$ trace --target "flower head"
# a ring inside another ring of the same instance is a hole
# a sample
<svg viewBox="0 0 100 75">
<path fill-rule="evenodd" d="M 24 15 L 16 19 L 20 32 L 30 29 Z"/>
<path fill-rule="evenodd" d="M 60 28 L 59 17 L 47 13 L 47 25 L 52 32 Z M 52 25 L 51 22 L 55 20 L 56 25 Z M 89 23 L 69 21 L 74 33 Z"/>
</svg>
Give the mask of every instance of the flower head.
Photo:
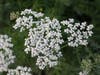
<svg viewBox="0 0 100 75">
<path fill-rule="evenodd" d="M 39 13 L 35 11 L 33 11 L 30 9 L 25 9 L 25 10 L 21 12 L 20 17 L 16 19 L 16 24 L 12 27 L 15 29 L 16 29 L 20 28 L 20 32 L 21 32 L 32 27 L 34 23 L 35 23 L 39 22 L 35 19 L 42 17 L 43 17 L 44 14 L 40 12 Z"/>
<path fill-rule="evenodd" d="M 38 65 L 40 69 L 43 69 L 47 66 L 52 67 L 56 65 L 57 65 L 57 61 L 60 56 L 62 56 L 61 52 L 60 51 L 60 44 L 64 43 L 63 42 L 62 36 L 61 33 L 61 29 L 60 31 L 61 27 L 59 21 L 56 19 L 55 18 L 51 20 L 49 17 L 45 17 L 44 19 L 41 19 L 40 24 L 39 22 L 35 28 L 31 28 L 29 31 L 28 38 L 25 39 L 25 45 L 26 47 L 25 52 L 27 53 L 31 52 L 31 56 L 33 57 L 37 57 L 37 60 L 36 65 Z"/>
<path fill-rule="evenodd" d="M 88 25 L 87 24 L 86 22 L 79 23 L 75 23 L 74 20 L 75 19 L 68 19 L 70 20 L 65 20 L 61 22 L 63 25 L 67 27 L 64 31 L 64 32 L 68 34 L 68 39 L 67 37 L 68 41 L 68 45 L 72 47 L 76 47 L 80 45 L 87 45 L 88 43 L 88 39 L 91 35 L 92 37 L 93 31 L 92 33 L 93 25 L 92 24 Z"/>
</svg>

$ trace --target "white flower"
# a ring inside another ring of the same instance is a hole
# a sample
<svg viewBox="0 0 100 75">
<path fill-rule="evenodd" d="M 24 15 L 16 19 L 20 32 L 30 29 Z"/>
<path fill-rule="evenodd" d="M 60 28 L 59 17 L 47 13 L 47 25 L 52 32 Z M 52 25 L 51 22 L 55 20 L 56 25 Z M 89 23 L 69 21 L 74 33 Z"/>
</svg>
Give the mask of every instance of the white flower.
<svg viewBox="0 0 100 75">
<path fill-rule="evenodd" d="M 14 57 L 11 49 L 13 46 L 13 44 L 11 42 L 11 38 L 6 35 L 0 35 L 0 72 L 7 71 L 8 70 L 8 66 L 12 63 L 14 63 L 14 61 L 15 55 Z"/>
<path fill-rule="evenodd" d="M 68 34 L 68 39 L 67 37 L 68 41 L 68 45 L 72 47 L 76 47 L 80 45 L 87 45 L 88 43 L 88 39 L 91 35 L 92 37 L 93 32 L 92 31 L 93 27 L 92 23 L 91 25 L 87 25 L 87 23 L 85 22 L 80 23 L 82 24 L 78 23 L 74 23 L 74 19 L 71 19 L 67 20 L 61 21 L 61 25 L 62 24 L 67 27 L 64 31 L 64 32 Z"/>
<path fill-rule="evenodd" d="M 7 75 L 33 75 L 29 72 L 31 72 L 31 68 L 19 66 L 18 65 L 16 69 L 9 69 Z"/>
</svg>

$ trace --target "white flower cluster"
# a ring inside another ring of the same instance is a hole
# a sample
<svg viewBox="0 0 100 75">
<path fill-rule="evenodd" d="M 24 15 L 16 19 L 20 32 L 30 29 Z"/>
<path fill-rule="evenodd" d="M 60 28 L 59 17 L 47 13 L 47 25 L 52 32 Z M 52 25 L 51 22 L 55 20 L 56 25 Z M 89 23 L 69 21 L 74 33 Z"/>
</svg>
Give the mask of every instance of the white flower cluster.
<svg viewBox="0 0 100 75">
<path fill-rule="evenodd" d="M 6 35 L 0 35 L 0 72 L 7 71 L 8 70 L 8 66 L 12 63 L 14 63 L 14 61 L 15 55 L 14 57 L 11 49 L 13 46 L 13 44 L 11 42 L 11 38 Z"/>
<path fill-rule="evenodd" d="M 76 47 L 80 45 L 87 45 L 88 43 L 88 41 L 87 41 L 90 36 L 92 36 L 93 32 L 92 33 L 93 25 L 91 24 L 89 25 L 88 26 L 86 22 L 79 23 L 75 23 L 74 20 L 75 19 L 68 19 L 70 20 L 65 20 L 61 22 L 64 26 L 67 26 L 67 28 L 63 31 L 68 34 L 68 39 L 67 37 L 68 41 L 68 45 L 72 47 Z"/>
<path fill-rule="evenodd" d="M 61 49 L 60 46 L 64 41 L 63 42 L 61 31 L 61 25 L 62 24 L 68 27 L 64 30 L 68 35 L 68 45 L 74 47 L 76 47 L 80 45 L 87 45 L 88 43 L 88 41 L 87 41 L 90 36 L 92 36 L 93 32 L 92 33 L 93 25 L 87 25 L 86 22 L 79 23 L 75 23 L 74 20 L 75 19 L 64 20 L 66 21 L 61 21 L 61 24 L 60 25 L 60 22 L 56 19 L 55 18 L 51 19 L 49 17 L 45 17 L 43 18 L 44 13 L 38 13 L 34 11 L 33 11 L 30 9 L 25 9 L 25 10 L 21 12 L 21 17 L 20 17 L 16 20 L 16 24 L 12 27 L 15 29 L 19 29 L 19 27 L 21 32 L 26 29 L 28 29 L 29 33 L 28 31 L 28 36 L 25 40 L 25 44 L 24 44 L 26 47 L 24 51 L 28 54 L 31 53 L 31 57 L 36 57 L 37 59 L 36 65 L 39 66 L 39 69 L 43 69 L 47 67 L 45 66 L 52 67 L 58 64 L 58 58 L 62 56 L 62 54 L 60 50 Z"/>
<path fill-rule="evenodd" d="M 7 75 L 33 75 L 29 72 L 31 72 L 31 68 L 19 66 L 15 69 L 9 69 Z"/>
<path fill-rule="evenodd" d="M 38 13 L 35 11 L 30 10 L 32 9 L 24 9 L 26 10 L 22 11 L 20 15 L 21 15 L 18 19 L 17 17 L 16 24 L 12 27 L 15 29 L 16 29 L 20 28 L 20 32 L 21 32 L 26 29 L 28 29 L 32 27 L 34 23 L 36 23 L 35 19 L 36 21 L 36 17 L 37 18 L 43 17 L 44 14 L 40 12 Z"/>
<path fill-rule="evenodd" d="M 60 31 L 61 27 L 59 21 L 56 19 L 52 19 L 52 20 L 48 17 L 43 18 L 45 19 L 41 19 L 40 23 L 38 23 L 36 27 L 29 30 L 28 38 L 26 39 L 25 40 L 25 45 L 27 48 L 25 50 L 26 54 L 27 53 L 31 52 L 31 56 L 33 57 L 37 56 L 37 60 L 36 65 L 38 65 L 40 69 L 43 69 L 47 66 L 52 67 L 56 65 L 57 65 L 58 61 L 57 61 L 60 56 L 62 56 L 61 52 L 60 51 L 60 44 L 64 43 L 63 42 L 61 33 L 61 29 Z"/>
<path fill-rule="evenodd" d="M 88 72 L 86 71 L 82 71 L 84 72 L 79 72 L 79 75 L 88 75 Z"/>
</svg>

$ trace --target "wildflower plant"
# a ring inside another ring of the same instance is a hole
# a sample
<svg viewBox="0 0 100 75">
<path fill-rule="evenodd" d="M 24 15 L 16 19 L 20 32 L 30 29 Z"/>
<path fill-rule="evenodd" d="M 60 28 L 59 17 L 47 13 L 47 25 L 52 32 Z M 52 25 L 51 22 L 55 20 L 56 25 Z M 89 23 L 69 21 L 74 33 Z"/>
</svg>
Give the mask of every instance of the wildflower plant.
<svg viewBox="0 0 100 75">
<path fill-rule="evenodd" d="M 28 30 L 28 34 L 26 39 L 25 37 L 25 41 L 24 46 L 26 47 L 24 51 L 27 53 L 25 54 L 31 54 L 31 57 L 35 57 L 37 58 L 36 61 L 36 65 L 40 68 L 38 69 L 42 69 L 42 70 L 46 68 L 47 67 L 51 67 L 49 68 L 56 66 L 58 63 L 58 58 L 62 56 L 61 49 L 61 44 L 63 44 L 64 40 L 61 38 L 63 38 L 61 30 L 62 27 L 60 26 L 62 25 L 66 26 L 66 29 L 64 29 L 64 32 L 67 33 L 68 37 L 66 37 L 68 40 L 68 46 L 74 47 L 78 47 L 80 45 L 87 45 L 88 43 L 88 39 L 91 35 L 92 37 L 93 32 L 92 31 L 93 27 L 92 23 L 91 25 L 87 25 L 87 23 L 85 22 L 79 23 L 75 23 L 74 19 L 65 20 L 60 22 L 55 18 L 51 19 L 50 17 L 45 17 L 43 13 L 38 13 L 34 11 L 33 11 L 30 9 L 25 9 L 25 10 L 21 12 L 20 17 L 16 20 L 16 24 L 12 27 L 15 29 L 20 29 L 20 33 L 21 32 L 25 30 Z"/>
<path fill-rule="evenodd" d="M 87 46 L 89 37 L 91 37 L 93 33 L 92 30 L 94 26 L 91 24 L 89 25 L 85 22 L 79 23 L 75 23 L 75 20 L 73 19 L 71 19 L 60 21 L 59 20 L 55 18 L 51 18 L 46 16 L 44 16 L 44 14 L 40 12 L 33 11 L 30 9 L 26 9 L 23 11 L 18 15 L 20 15 L 16 20 L 16 24 L 12 27 L 16 30 L 17 29 L 19 29 L 20 32 L 27 31 L 28 31 L 28 35 L 27 33 L 24 44 L 25 48 L 24 47 L 24 52 L 29 55 L 29 53 L 32 58 L 36 58 L 36 64 L 40 70 L 44 70 L 46 68 L 51 68 L 58 65 L 60 57 L 64 56 L 63 55 L 61 51 L 62 45 L 65 41 L 64 41 L 63 37 L 66 37 L 68 41 L 67 40 L 68 46 L 75 47 L 77 47 L 81 45 Z M 16 69 L 9 69 L 8 66 L 12 63 L 14 63 L 14 59 L 15 57 L 12 52 L 13 43 L 12 45 L 11 40 L 11 38 L 6 35 L 0 35 L 0 72 L 6 71 L 7 73 L 7 75 L 32 75 L 31 72 L 31 68 L 19 66 L 18 65 Z M 87 71 L 87 68 L 91 70 L 91 65 L 87 66 L 86 64 L 86 68 L 83 71 L 78 74 L 81 75 L 87 75 L 89 71 Z M 62 29 L 63 31 L 62 27 L 63 25 L 65 27 L 64 32 L 65 34 L 66 32 L 66 36 L 61 35 L 63 34 Z M 63 47 L 65 47 L 64 45 Z"/>
</svg>

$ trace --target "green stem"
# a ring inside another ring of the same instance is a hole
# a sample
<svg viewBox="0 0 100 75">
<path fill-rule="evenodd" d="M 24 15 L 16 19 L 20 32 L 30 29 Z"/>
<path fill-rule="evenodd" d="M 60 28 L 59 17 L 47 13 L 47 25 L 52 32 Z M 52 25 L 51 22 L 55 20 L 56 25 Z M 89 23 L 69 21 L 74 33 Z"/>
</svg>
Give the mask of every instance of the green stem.
<svg viewBox="0 0 100 75">
<path fill-rule="evenodd" d="M 65 45 L 60 48 L 62 49 L 64 48 L 68 46 L 66 45 Z"/>
</svg>

